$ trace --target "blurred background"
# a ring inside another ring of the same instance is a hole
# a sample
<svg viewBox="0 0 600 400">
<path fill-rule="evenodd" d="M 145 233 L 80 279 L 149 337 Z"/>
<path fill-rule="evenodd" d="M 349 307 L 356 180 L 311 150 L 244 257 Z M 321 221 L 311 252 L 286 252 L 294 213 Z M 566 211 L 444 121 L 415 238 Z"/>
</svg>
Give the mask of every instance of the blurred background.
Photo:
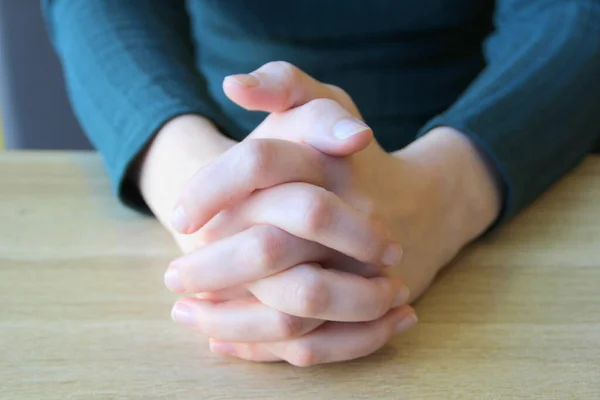
<svg viewBox="0 0 600 400">
<path fill-rule="evenodd" d="M 49 42 L 41 12 L 40 0 L 0 0 L 0 148 L 11 149 L 87 149 L 92 148 L 75 119 L 68 103 L 60 68 L 57 58 Z"/>
</svg>

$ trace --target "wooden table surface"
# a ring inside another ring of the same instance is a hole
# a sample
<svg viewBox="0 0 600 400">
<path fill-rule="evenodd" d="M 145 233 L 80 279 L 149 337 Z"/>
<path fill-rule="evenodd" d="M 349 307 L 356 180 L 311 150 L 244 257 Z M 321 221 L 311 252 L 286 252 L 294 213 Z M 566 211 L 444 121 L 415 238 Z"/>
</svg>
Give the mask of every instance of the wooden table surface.
<svg viewBox="0 0 600 400">
<path fill-rule="evenodd" d="M 283 364 L 255 364 L 217 357 L 208 351 L 205 338 L 171 322 L 168 312 L 175 297 L 164 288 L 161 278 L 169 260 L 177 255 L 177 249 L 155 220 L 126 209 L 113 198 L 99 158 L 93 153 L 0 153 L 0 399 L 461 399 L 600 399 L 600 157 L 591 157 L 532 206 L 498 232 L 468 249 L 437 281 L 417 306 L 421 324 L 374 355 L 354 362 L 301 369 Z"/>
</svg>

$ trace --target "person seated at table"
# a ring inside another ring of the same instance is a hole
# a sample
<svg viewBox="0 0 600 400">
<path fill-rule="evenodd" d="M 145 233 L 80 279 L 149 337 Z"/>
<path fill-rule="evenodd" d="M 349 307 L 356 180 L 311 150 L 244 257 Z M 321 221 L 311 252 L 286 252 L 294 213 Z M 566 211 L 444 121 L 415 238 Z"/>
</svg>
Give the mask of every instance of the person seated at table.
<svg viewBox="0 0 600 400">
<path fill-rule="evenodd" d="M 172 318 L 209 336 L 212 351 L 254 361 L 285 361 L 299 366 L 353 359 L 375 352 L 393 336 L 409 329 L 418 320 L 409 304 L 426 290 L 438 272 L 466 245 L 514 216 L 575 165 L 592 149 L 600 133 L 600 5 L 596 0 L 522 0 L 342 1 L 94 0 L 46 0 L 43 5 L 50 35 L 62 62 L 71 100 L 79 121 L 105 160 L 115 190 L 122 202 L 139 210 L 150 210 L 174 236 L 186 254 L 169 265 L 164 280 L 171 291 L 199 295 L 177 301 Z"/>
</svg>

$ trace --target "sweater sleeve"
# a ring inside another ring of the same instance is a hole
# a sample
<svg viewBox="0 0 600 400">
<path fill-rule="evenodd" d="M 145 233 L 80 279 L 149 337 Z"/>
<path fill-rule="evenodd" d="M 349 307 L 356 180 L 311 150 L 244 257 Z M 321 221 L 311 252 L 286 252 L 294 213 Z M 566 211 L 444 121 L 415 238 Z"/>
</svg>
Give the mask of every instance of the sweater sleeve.
<svg viewBox="0 0 600 400">
<path fill-rule="evenodd" d="M 550 185 L 578 163 L 593 147 L 600 134 L 600 2 L 596 0 L 498 0 L 495 12 L 495 29 L 484 45 L 486 68 L 448 110 L 437 116 L 422 128 L 419 135 L 425 134 L 436 126 L 451 126 L 466 134 L 498 172 L 504 191 L 504 205 L 498 222 L 510 217 L 536 198 Z"/>
<path fill-rule="evenodd" d="M 115 190 L 123 202 L 142 209 L 144 205 L 135 185 L 127 179 L 128 167 L 157 130 L 169 120 L 178 115 L 193 113 L 211 117 L 216 107 L 207 95 L 205 83 L 195 68 L 194 52 L 184 0 L 96 0 L 90 1 L 68 0 L 42 0 L 42 7 L 51 39 L 62 63 L 69 96 L 76 115 L 84 130 L 103 157 Z"/>
</svg>

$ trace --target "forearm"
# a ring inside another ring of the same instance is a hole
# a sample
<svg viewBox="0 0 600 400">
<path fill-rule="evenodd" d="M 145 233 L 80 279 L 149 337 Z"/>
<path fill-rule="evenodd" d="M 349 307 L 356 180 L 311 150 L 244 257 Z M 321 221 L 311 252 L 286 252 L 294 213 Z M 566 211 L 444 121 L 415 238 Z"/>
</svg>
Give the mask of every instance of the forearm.
<svg viewBox="0 0 600 400">
<path fill-rule="evenodd" d="M 499 179 L 496 173 L 469 139 L 459 131 L 449 127 L 440 127 L 434 129 L 402 150 L 395 152 L 394 156 L 402 158 L 424 172 L 424 176 L 437 188 L 434 192 L 438 198 L 437 205 L 445 210 L 445 221 L 438 221 L 447 225 L 448 242 L 453 242 L 455 247 L 461 247 L 478 237 L 490 227 L 499 215 L 502 197 Z"/>
<path fill-rule="evenodd" d="M 185 115 L 177 117 L 166 124 L 157 134 L 141 156 L 136 166 L 135 177 L 142 196 L 150 208 L 163 225 L 170 230 L 170 214 L 182 187 L 200 168 L 217 157 L 235 143 L 220 133 L 211 122 L 202 117 L 193 115 Z"/>
</svg>

